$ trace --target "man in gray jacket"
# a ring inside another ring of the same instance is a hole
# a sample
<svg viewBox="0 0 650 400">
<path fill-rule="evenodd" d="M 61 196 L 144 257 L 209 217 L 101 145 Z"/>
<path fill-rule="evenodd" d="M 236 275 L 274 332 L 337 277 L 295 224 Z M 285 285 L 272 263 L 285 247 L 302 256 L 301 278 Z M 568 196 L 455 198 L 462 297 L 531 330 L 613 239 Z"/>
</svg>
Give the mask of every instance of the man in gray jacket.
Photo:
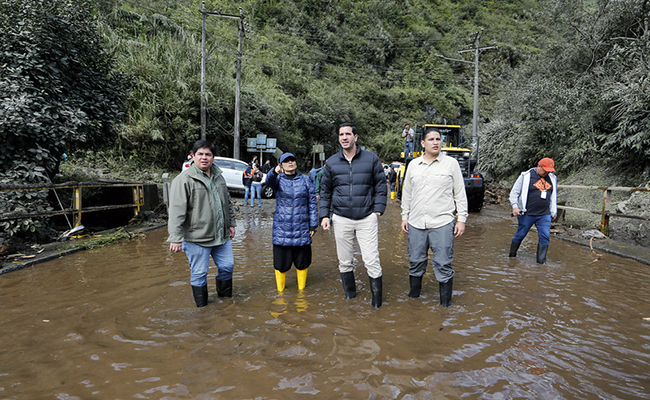
<svg viewBox="0 0 650 400">
<path fill-rule="evenodd" d="M 387 193 L 386 180 L 380 160 L 375 154 L 361 149 L 356 144 L 358 137 L 355 127 L 349 123 L 340 125 L 338 138 L 342 149 L 326 161 L 320 187 L 320 199 L 319 208 L 323 230 L 329 230 L 331 217 L 335 238 L 340 272 L 345 294 L 348 299 L 356 297 L 356 288 L 354 274 L 354 238 L 356 237 L 369 278 L 372 295 L 372 306 L 379 308 L 382 304 L 382 269 L 380 263 L 378 247 L 378 219 L 386 209 Z"/>
<path fill-rule="evenodd" d="M 190 265 L 192 291 L 197 307 L 204 307 L 208 302 L 207 276 L 211 256 L 219 270 L 215 281 L 218 297 L 232 297 L 232 277 L 234 266 L 234 259 L 231 240 L 235 234 L 235 218 L 225 180 L 219 167 L 213 164 L 215 151 L 214 145 L 206 140 L 199 140 L 194 145 L 194 163 L 173 180 L 169 193 L 168 226 L 170 251 L 175 253 L 183 250 L 186 254 Z"/>
</svg>

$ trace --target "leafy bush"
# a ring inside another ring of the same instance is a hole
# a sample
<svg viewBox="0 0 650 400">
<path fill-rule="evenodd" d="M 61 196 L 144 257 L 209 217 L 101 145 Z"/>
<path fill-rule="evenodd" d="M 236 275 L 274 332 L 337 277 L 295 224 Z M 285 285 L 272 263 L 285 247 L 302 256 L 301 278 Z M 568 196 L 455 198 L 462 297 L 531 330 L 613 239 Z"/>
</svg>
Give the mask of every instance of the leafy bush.
<svg viewBox="0 0 650 400">
<path fill-rule="evenodd" d="M 0 214 L 19 213 L 35 213 L 53 210 L 47 200 L 48 190 L 30 191 L 15 190 L 17 191 L 0 191 Z M 0 173 L 0 186 L 22 186 L 32 184 L 47 184 L 51 182 L 45 173 L 45 169 L 34 162 L 18 160 L 14 160 L 8 170 Z M 19 220 L 0 221 L 0 226 L 4 229 L 0 237 L 16 236 L 24 238 L 33 238 L 38 236 L 37 229 L 43 226 L 44 218 L 27 218 Z"/>
<path fill-rule="evenodd" d="M 0 140 L 4 144 L 0 149 L 0 172 L 8 170 L 17 156 L 30 157 L 51 176 L 56 173 L 61 155 L 75 148 L 84 146 L 93 147 L 109 141 L 114 137 L 113 127 L 119 120 L 122 113 L 122 80 L 111 72 L 111 59 L 103 50 L 103 41 L 96 31 L 90 1 L 44 0 L 4 0 L 0 5 L 0 61 L 2 68 L 0 79 Z"/>
</svg>

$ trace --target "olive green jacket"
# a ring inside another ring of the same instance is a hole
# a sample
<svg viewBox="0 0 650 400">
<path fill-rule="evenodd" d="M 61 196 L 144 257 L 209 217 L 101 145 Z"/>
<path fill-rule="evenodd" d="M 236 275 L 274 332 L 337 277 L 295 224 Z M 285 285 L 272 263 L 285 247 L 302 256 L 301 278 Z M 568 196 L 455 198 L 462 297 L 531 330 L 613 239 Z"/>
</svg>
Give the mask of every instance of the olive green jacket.
<svg viewBox="0 0 650 400">
<path fill-rule="evenodd" d="M 223 226 L 217 227 L 215 215 L 214 197 L 200 175 L 202 173 L 197 167 L 193 166 L 184 171 L 173 180 L 169 191 L 168 228 L 169 237 L 167 241 L 171 243 L 188 242 L 199 243 L 217 240 L 217 229 L 224 229 L 224 237 L 229 238 L 229 228 L 235 226 L 235 217 L 226 183 L 219 166 L 213 165 L 211 171 L 211 177 L 218 192 L 223 212 Z"/>
</svg>

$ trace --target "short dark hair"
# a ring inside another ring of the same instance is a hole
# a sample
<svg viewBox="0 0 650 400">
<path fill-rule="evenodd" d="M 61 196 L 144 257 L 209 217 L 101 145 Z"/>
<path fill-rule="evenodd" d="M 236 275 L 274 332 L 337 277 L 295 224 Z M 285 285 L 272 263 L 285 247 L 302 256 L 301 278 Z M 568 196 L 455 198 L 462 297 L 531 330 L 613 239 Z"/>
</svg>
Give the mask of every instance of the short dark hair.
<svg viewBox="0 0 650 400">
<path fill-rule="evenodd" d="M 357 131 L 356 127 L 351 123 L 349 122 L 347 122 L 340 125 L 338 130 L 337 133 L 337 135 L 340 130 L 340 128 L 345 127 L 351 127 L 352 129 L 353 134 L 356 135 L 358 134 Z"/>
<path fill-rule="evenodd" d="M 207 148 L 211 151 L 213 156 L 216 155 L 216 150 L 214 144 L 211 142 L 206 140 L 200 139 L 195 142 L 193 148 L 192 153 L 196 153 L 198 149 L 203 148 Z"/>
<path fill-rule="evenodd" d="M 441 133 L 440 132 L 437 128 L 427 128 L 424 132 L 422 138 L 422 140 L 425 140 L 427 136 L 430 132 L 436 132 L 442 137 Z"/>
</svg>

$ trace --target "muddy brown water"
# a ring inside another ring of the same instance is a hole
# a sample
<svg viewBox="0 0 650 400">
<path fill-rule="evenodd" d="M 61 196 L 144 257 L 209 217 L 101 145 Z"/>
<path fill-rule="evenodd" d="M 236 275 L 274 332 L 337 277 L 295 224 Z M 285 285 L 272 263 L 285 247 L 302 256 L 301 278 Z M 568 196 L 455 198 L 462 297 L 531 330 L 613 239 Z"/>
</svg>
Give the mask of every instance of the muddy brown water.
<svg viewBox="0 0 650 400">
<path fill-rule="evenodd" d="M 0 399 L 459 399 L 650 399 L 650 320 L 650 275 L 646 265 L 605 253 L 597 262 L 589 249 L 552 238 L 548 265 L 534 263 L 535 233 L 526 239 L 517 259 L 507 258 L 508 245 L 515 228 L 499 207 L 489 206 L 479 214 L 471 214 L 465 235 L 456 242 L 454 305 L 446 310 L 438 305 L 438 287 L 429 268 L 421 299 L 408 299 L 406 239 L 399 228 L 399 208 L 393 200 L 380 221 L 380 247 L 384 276 L 384 306 L 373 310 L 364 267 L 357 268 L 358 298 L 346 301 L 340 283 L 332 234 L 320 231 L 315 235 L 314 258 L 305 291 L 297 293 L 294 269 L 288 274 L 285 294 L 276 293 L 270 240 L 273 200 L 267 200 L 264 212 L 244 210 L 238 221 L 235 243 L 234 299 L 219 300 L 214 295 L 215 268 L 210 270 L 210 304 L 198 310 L 191 299 L 186 256 L 167 252 L 166 229 L 151 230 L 145 238 L 75 254 L 0 276 Z"/>
</svg>

